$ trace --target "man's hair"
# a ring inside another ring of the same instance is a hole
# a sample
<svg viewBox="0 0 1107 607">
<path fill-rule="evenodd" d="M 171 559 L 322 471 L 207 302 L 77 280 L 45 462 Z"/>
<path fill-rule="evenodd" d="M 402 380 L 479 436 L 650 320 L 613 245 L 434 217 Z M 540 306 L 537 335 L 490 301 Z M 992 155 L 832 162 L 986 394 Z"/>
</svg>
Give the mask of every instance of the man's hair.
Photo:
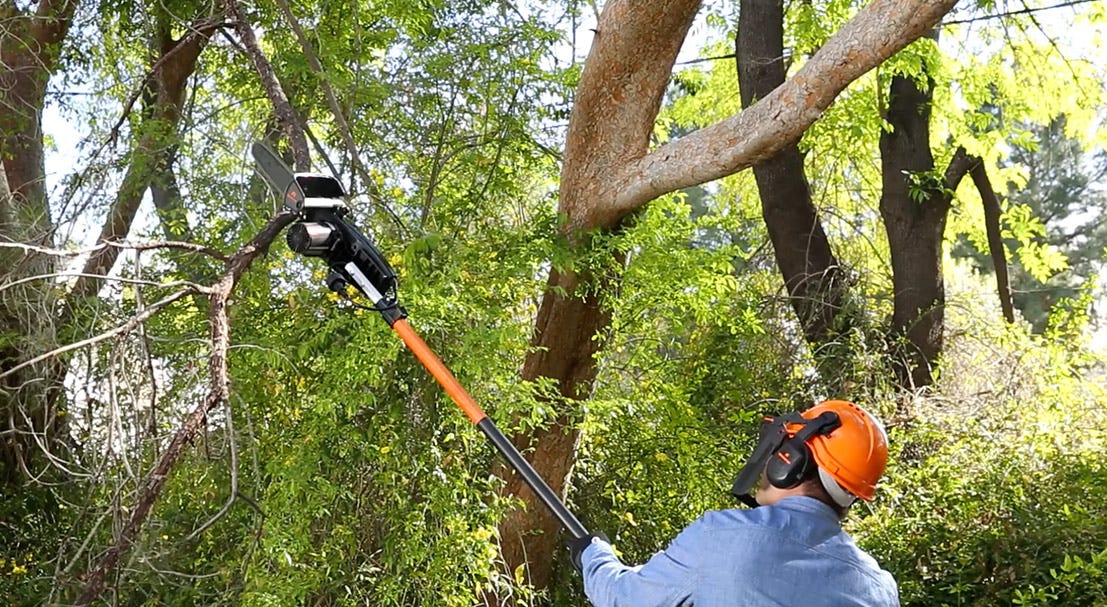
<svg viewBox="0 0 1107 607">
<path fill-rule="evenodd" d="M 817 473 L 811 475 L 801 482 L 797 487 L 806 496 L 815 498 L 829 506 L 835 513 L 840 521 L 844 519 L 849 510 L 849 506 L 842 506 L 835 501 L 823 485 Z"/>
</svg>

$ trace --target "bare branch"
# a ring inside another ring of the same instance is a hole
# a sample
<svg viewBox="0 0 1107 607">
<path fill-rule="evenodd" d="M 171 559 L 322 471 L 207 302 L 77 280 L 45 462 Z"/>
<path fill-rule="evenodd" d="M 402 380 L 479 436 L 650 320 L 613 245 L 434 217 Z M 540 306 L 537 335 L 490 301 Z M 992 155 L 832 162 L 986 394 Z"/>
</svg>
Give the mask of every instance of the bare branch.
<svg viewBox="0 0 1107 607">
<path fill-rule="evenodd" d="M 172 249 L 183 250 L 203 254 L 225 263 L 230 261 L 230 256 L 220 251 L 207 246 L 189 242 L 173 241 L 154 241 L 142 243 L 129 243 L 124 241 L 114 242 L 103 243 L 109 246 L 140 251 L 145 251 L 159 249 Z"/>
<path fill-rule="evenodd" d="M 284 92 L 270 63 L 260 48 L 254 31 L 245 17 L 237 0 L 222 0 L 228 12 L 234 19 L 236 31 L 249 56 L 252 61 L 265 89 L 278 121 L 289 138 L 293 154 L 295 170 L 300 171 L 310 171 L 310 153 L 301 122 Z"/>
<path fill-rule="evenodd" d="M 93 247 L 70 251 L 15 242 L 0 242 L 0 249 L 7 248 L 22 250 L 26 252 L 57 257 L 77 257 L 94 253 L 108 247 L 145 251 L 159 249 L 179 249 L 203 254 L 224 262 L 230 262 L 230 257 L 222 252 L 207 246 L 189 242 L 173 241 L 156 241 L 141 243 L 134 243 L 123 241 L 112 241 L 101 243 Z"/>
<path fill-rule="evenodd" d="M 951 200 L 954 192 L 965 175 L 976 165 L 980 163 L 980 158 L 969 155 L 963 147 L 959 146 L 952 157 L 944 175 L 944 187 L 946 191 L 946 199 Z"/>
<path fill-rule="evenodd" d="M 154 281 L 121 277 L 105 277 L 95 274 L 89 274 L 78 272 L 57 272 L 53 273 L 40 274 L 0 284 L 0 292 L 4 291 L 19 285 L 36 281 L 57 278 L 92 278 L 108 280 L 121 283 L 161 288 L 168 288 L 187 287 L 193 289 L 197 292 L 206 292 L 206 287 L 187 281 L 174 281 L 166 283 L 159 283 Z"/>
</svg>

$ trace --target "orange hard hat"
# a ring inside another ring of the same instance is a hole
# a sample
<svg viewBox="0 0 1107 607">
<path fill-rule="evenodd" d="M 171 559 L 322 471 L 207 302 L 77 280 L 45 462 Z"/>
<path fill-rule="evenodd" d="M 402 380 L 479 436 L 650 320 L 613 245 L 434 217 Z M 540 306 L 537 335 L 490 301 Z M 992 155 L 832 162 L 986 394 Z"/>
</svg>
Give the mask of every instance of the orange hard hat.
<svg viewBox="0 0 1107 607">
<path fill-rule="evenodd" d="M 884 473 L 888 456 L 887 437 L 885 430 L 877 419 L 854 403 L 843 400 L 826 400 L 800 413 L 803 418 L 811 420 L 826 412 L 836 413 L 841 425 L 827 434 L 817 434 L 806 441 L 819 468 L 849 493 L 867 501 L 873 500 L 877 483 Z"/>
</svg>

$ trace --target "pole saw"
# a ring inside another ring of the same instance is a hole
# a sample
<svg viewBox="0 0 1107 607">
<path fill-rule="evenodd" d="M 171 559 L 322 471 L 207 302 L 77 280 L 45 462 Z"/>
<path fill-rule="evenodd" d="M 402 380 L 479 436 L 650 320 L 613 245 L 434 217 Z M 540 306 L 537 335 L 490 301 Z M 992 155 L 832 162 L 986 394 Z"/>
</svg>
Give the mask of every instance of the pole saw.
<svg viewBox="0 0 1107 607">
<path fill-rule="evenodd" d="M 460 384 L 445 365 L 406 321 L 407 314 L 398 301 L 398 279 L 393 269 L 368 237 L 348 219 L 349 211 L 343 200 L 345 193 L 340 183 L 333 177 L 314 173 L 295 173 L 263 142 L 255 142 L 251 148 L 260 175 L 282 199 L 285 211 L 298 217 L 288 229 L 286 236 L 289 248 L 303 256 L 322 258 L 330 269 L 325 283 L 332 290 L 343 293 L 347 285 L 352 285 L 372 302 L 373 306 L 474 425 L 478 427 L 492 444 L 574 539 L 581 539 L 590 533 L 566 507 L 548 485 Z"/>
</svg>

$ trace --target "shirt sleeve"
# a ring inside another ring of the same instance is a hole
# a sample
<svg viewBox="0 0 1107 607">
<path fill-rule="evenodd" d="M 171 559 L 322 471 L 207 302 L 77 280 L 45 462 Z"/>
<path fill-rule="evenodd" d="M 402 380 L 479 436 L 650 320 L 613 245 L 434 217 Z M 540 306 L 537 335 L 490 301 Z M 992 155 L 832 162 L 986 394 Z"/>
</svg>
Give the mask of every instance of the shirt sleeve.
<svg viewBox="0 0 1107 607">
<path fill-rule="evenodd" d="M 615 554 L 610 544 L 597 539 L 581 555 L 585 593 L 595 607 L 677 607 L 690 605 L 697 575 L 697 562 L 702 556 L 709 537 L 701 518 L 679 534 L 665 550 L 657 553 L 643 565 L 632 567 L 624 565 Z"/>
</svg>

